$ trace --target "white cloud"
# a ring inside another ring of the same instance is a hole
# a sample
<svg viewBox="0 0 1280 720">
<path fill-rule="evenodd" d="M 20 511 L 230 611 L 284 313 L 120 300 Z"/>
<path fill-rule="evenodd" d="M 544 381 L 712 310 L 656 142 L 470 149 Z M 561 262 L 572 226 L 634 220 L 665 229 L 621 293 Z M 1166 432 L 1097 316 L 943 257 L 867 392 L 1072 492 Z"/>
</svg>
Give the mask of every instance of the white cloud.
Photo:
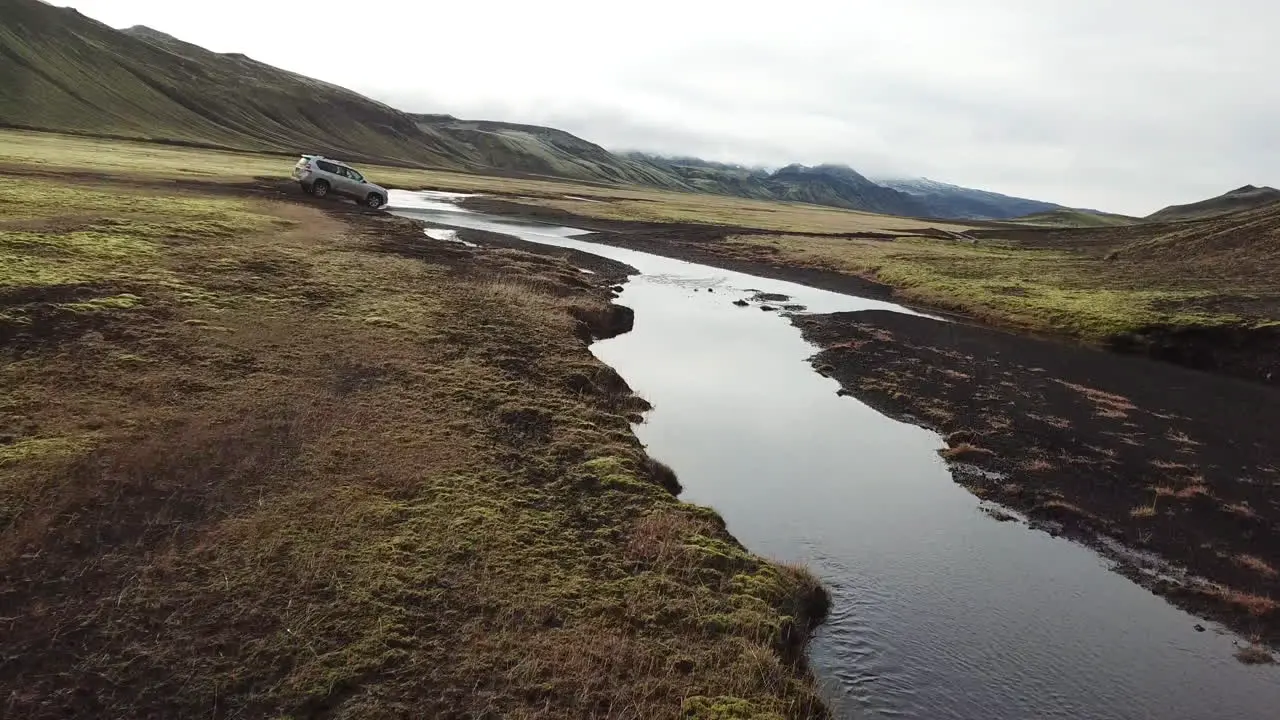
<svg viewBox="0 0 1280 720">
<path fill-rule="evenodd" d="M 1197 200 L 1246 183 L 1280 185 L 1280 84 L 1274 83 L 1280 49 L 1271 36 L 1280 23 L 1280 5 L 1267 0 L 1185 0 L 1108 2 L 1104 0 L 898 0 L 796 0 L 782 4 L 659 0 L 622 7 L 600 2 L 491 0 L 482 4 L 381 0 L 371 3 L 222 0 L 215 17 L 166 0 L 61 0 L 115 27 L 141 23 L 218 51 L 234 51 L 352 88 L 408 110 L 556 125 L 608 147 L 688 154 L 744 163 L 847 162 L 863 172 L 911 174 L 1080 206 L 1143 214 L 1167 204 Z M 334 48 L 322 53 L 310 37 L 326 37 Z"/>
</svg>

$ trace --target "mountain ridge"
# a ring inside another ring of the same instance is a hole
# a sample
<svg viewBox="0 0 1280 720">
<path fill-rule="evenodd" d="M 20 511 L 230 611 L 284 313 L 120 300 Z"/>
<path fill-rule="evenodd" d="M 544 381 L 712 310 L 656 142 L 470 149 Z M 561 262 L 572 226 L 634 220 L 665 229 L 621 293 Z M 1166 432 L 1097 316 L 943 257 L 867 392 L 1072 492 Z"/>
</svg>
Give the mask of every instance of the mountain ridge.
<svg viewBox="0 0 1280 720">
<path fill-rule="evenodd" d="M 874 181 L 882 185 L 917 197 L 930 206 L 934 213 L 944 217 L 992 220 L 1009 219 L 1042 212 L 1064 209 L 1062 205 L 1048 202 L 1017 197 L 989 191 L 959 186 L 926 178 L 892 177 L 875 177 Z"/>
<path fill-rule="evenodd" d="M 1169 206 L 1143 218 L 1148 221 L 1175 221 L 1205 219 L 1262 207 L 1280 201 L 1280 190 L 1271 187 L 1248 184 L 1214 197 L 1190 203 Z"/>
<path fill-rule="evenodd" d="M 117 31 L 70 8 L 58 8 L 37 0 L 0 0 L 0 74 L 8 79 L 0 89 L 0 124 L 32 129 L 268 152 L 320 152 L 355 161 L 544 177 L 817 204 L 896 215 L 958 219 L 1006 219 L 1062 205 L 930 181 L 928 186 L 878 182 L 843 164 L 789 165 L 775 171 L 685 157 L 671 158 L 653 154 L 615 152 L 562 130 L 523 123 L 462 119 L 446 114 L 411 114 L 337 85 L 274 67 L 239 53 L 216 53 L 141 24 Z"/>
</svg>

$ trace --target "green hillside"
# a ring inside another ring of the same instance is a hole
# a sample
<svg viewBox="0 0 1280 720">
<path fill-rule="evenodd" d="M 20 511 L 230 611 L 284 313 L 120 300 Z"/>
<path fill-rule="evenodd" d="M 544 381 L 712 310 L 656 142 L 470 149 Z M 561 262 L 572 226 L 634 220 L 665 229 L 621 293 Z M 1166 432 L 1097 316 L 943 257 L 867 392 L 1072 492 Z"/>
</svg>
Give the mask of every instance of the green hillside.
<svg viewBox="0 0 1280 720">
<path fill-rule="evenodd" d="M 1222 276 L 1237 273 L 1275 278 L 1280 270 L 1280 202 L 1273 202 L 1265 205 L 1201 220 L 1144 225 L 1142 234 L 1132 239 L 1113 253 L 1114 257 L 1148 260 L 1161 263 L 1191 262 L 1203 267 L 1206 275 Z"/>
<path fill-rule="evenodd" d="M 1261 207 L 1280 201 L 1280 190 L 1269 187 L 1257 187 L 1250 184 L 1213 198 L 1189 204 L 1169 206 L 1147 217 L 1150 221 L 1174 221 L 1210 218 Z"/>
<path fill-rule="evenodd" d="M 290 151 L 312 150 L 355 158 L 457 168 L 456 151 L 447 141 L 424 133 L 408 115 L 344 89 L 262 64 L 243 56 L 217 54 L 140 27 L 130 32 L 117 31 L 69 9 L 58 9 L 33 0 L 0 0 L 0 77 L 0 123 L 34 128 L 148 139 L 174 140 L 246 149 Z"/>
<path fill-rule="evenodd" d="M 249 150 L 292 152 L 313 151 L 361 161 L 560 177 L 594 182 L 639 184 L 672 189 L 690 189 L 687 184 L 653 166 L 613 154 L 596 145 L 559 130 L 512 124 L 462 121 L 446 116 L 411 115 L 340 87 L 267 65 L 242 55 L 215 53 L 146 27 L 115 30 L 69 9 L 56 8 L 35 0 L 0 0 L 0 125 L 147 140 L 172 141 Z"/>
<path fill-rule="evenodd" d="M 1040 227 L 1069 228 L 1098 228 L 1131 225 L 1141 221 L 1137 218 L 1115 214 L 1065 208 L 1057 210 L 1035 213 L 1006 221 L 1010 223 Z"/>
<path fill-rule="evenodd" d="M 513 172 L 528 173 L 590 181 L 644 185 L 668 189 L 689 190 L 696 189 L 673 174 L 648 163 L 623 155 L 614 154 L 600 146 L 561 130 L 539 126 L 500 122 L 463 120 L 446 115 L 418 115 L 414 118 L 423 132 L 448 137 L 465 150 L 467 162 L 474 166 Z"/>
</svg>

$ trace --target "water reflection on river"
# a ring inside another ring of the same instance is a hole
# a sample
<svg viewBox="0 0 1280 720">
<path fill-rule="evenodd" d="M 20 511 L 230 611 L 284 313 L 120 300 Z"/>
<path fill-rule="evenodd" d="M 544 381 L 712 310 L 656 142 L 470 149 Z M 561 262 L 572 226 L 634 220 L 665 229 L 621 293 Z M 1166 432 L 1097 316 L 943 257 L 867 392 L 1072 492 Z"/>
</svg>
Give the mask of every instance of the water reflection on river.
<svg viewBox="0 0 1280 720">
<path fill-rule="evenodd" d="M 837 384 L 814 373 L 805 360 L 816 351 L 784 317 L 730 303 L 757 290 L 784 293 L 814 312 L 901 307 L 578 240 L 579 230 L 515 222 L 460 211 L 443 195 L 392 191 L 391 206 L 396 213 L 441 224 L 507 233 L 530 241 L 579 249 L 628 263 L 642 272 L 628 283 L 619 301 L 637 311 L 634 331 L 592 347 L 656 408 L 635 431 L 654 456 L 675 468 L 686 490 L 683 499 L 717 508 L 737 537 L 752 550 L 779 559 L 806 562 L 833 591 L 833 612 L 812 645 L 812 664 L 838 716 L 981 719 L 1066 718 L 1274 718 L 1280 705 L 1280 670 L 1242 665 L 1233 659 L 1233 639 L 1219 632 L 1196 633 L 1195 620 L 1110 570 L 1093 551 L 1013 523 L 997 523 L 981 512 L 979 500 L 954 483 L 936 451 L 942 444 L 935 434 L 889 419 L 853 399 L 836 396 Z"/>
</svg>

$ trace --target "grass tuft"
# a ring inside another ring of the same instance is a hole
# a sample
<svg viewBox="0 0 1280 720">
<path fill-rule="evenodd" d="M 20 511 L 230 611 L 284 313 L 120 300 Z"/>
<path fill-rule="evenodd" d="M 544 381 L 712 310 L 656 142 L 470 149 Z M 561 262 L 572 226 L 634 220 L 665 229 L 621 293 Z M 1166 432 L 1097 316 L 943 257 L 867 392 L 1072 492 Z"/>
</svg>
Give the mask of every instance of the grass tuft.
<svg viewBox="0 0 1280 720">
<path fill-rule="evenodd" d="M 966 442 L 964 442 L 952 447 L 939 450 L 939 454 L 946 459 L 951 460 L 963 461 L 968 460 L 980 460 L 990 457 L 995 454 L 991 450 L 973 445 Z"/>
</svg>

